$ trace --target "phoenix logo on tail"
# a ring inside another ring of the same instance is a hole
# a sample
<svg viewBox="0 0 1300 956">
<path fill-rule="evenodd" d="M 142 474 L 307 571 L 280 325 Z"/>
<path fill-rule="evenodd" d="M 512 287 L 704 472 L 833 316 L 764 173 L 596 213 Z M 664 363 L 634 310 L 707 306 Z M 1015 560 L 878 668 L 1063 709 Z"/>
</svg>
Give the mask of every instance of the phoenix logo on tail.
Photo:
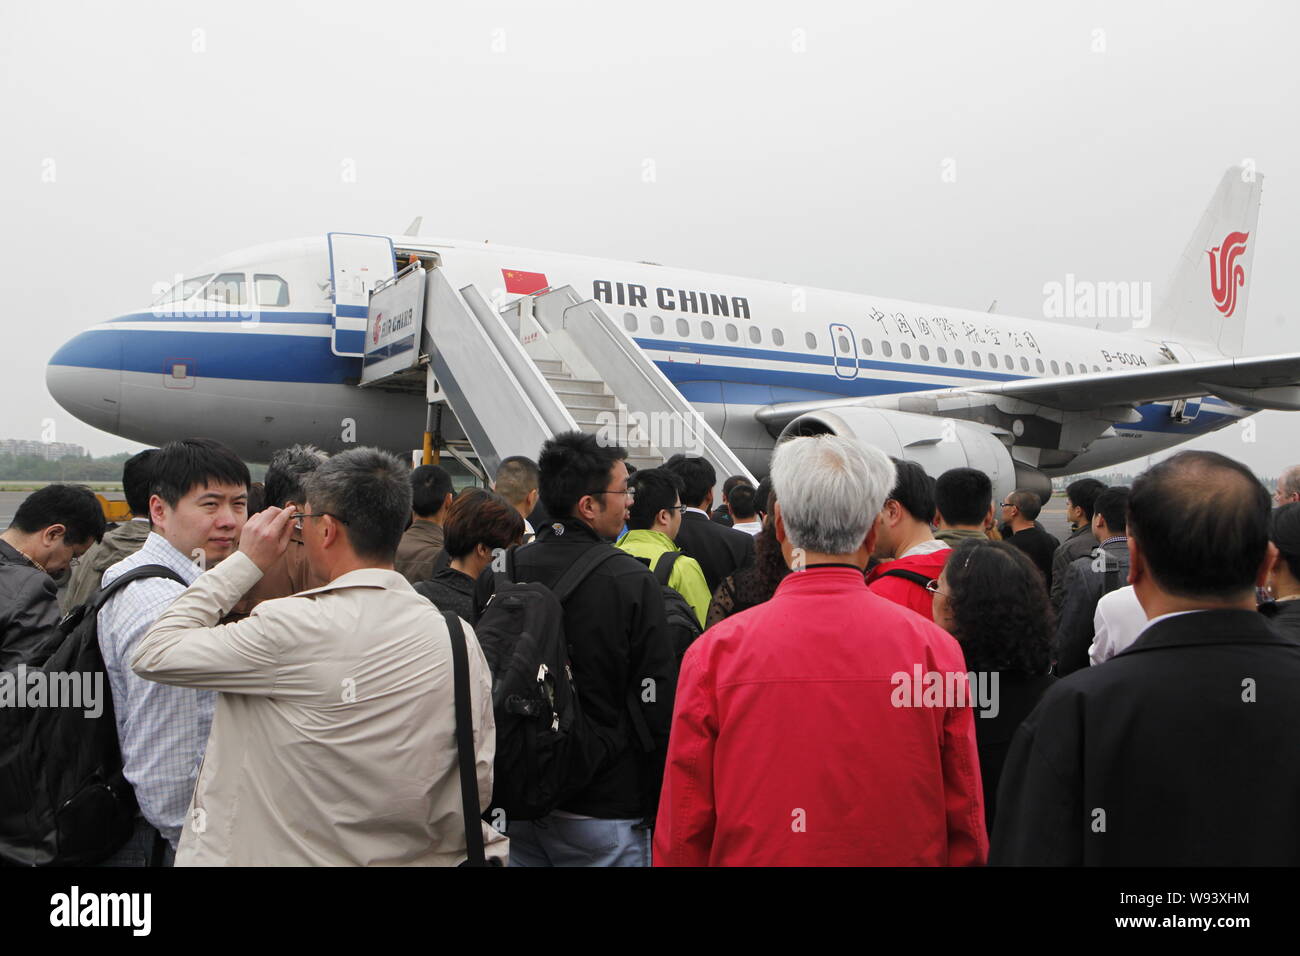
<svg viewBox="0 0 1300 956">
<path fill-rule="evenodd" d="M 1245 283 L 1244 267 L 1236 261 L 1246 248 L 1249 233 L 1233 232 L 1227 235 L 1220 245 L 1206 253 L 1210 258 L 1211 284 L 1212 295 L 1217 309 L 1226 317 L 1230 317 L 1234 312 L 1237 302 L 1237 289 Z"/>
</svg>

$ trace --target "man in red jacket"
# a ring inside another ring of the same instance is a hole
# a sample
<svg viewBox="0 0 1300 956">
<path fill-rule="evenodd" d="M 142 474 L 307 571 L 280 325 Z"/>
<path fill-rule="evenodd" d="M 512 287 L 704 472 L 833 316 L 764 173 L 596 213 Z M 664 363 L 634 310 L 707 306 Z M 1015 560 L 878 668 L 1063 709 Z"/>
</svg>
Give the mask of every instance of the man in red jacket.
<svg viewBox="0 0 1300 956">
<path fill-rule="evenodd" d="M 825 435 L 792 439 L 778 446 L 772 461 L 775 531 L 788 564 L 798 570 L 785 578 L 770 601 L 716 623 L 689 648 L 681 668 L 654 844 L 655 865 L 956 865 L 985 863 L 988 849 L 973 718 L 961 648 L 945 630 L 868 590 L 862 573 L 875 543 L 875 519 L 895 481 L 894 467 L 883 452 L 848 439 Z"/>
<path fill-rule="evenodd" d="M 896 482 L 877 518 L 874 556 L 882 561 L 868 573 L 866 580 L 871 591 L 933 620 L 933 593 L 926 588 L 929 581 L 938 579 L 951 552 L 950 545 L 933 537 L 929 522 L 935 511 L 934 481 L 916 463 L 893 459 L 897 475 Z"/>
</svg>

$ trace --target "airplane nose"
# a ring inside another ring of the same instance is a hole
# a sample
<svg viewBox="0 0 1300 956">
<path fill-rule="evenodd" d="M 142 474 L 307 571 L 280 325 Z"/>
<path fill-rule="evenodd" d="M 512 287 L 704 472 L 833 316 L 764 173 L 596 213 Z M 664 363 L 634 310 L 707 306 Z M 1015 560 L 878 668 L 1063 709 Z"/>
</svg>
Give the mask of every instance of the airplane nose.
<svg viewBox="0 0 1300 956">
<path fill-rule="evenodd" d="M 114 330 L 96 329 L 80 333 L 60 347 L 48 362 L 46 373 L 47 391 L 62 408 L 80 420 L 96 428 L 111 432 L 116 432 L 120 419 L 122 356 L 120 335 Z"/>
</svg>

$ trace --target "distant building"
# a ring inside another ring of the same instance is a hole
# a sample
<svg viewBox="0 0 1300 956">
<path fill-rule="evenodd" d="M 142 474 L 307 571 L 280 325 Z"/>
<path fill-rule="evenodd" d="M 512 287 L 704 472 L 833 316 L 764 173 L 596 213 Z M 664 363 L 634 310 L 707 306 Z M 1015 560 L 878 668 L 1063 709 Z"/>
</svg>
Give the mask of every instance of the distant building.
<svg viewBox="0 0 1300 956">
<path fill-rule="evenodd" d="M 70 443 L 12 439 L 0 439 L 0 455 L 39 457 L 46 460 L 57 460 L 67 457 L 87 457 L 88 453 L 82 446 Z"/>
</svg>

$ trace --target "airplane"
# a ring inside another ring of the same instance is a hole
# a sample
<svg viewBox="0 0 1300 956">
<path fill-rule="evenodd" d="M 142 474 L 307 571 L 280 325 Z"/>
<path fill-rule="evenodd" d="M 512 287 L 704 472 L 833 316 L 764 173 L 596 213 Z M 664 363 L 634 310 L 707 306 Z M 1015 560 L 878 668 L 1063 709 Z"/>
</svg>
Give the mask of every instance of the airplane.
<svg viewBox="0 0 1300 956">
<path fill-rule="evenodd" d="M 1229 167 L 1182 253 L 1162 299 L 1124 331 L 1103 331 L 1048 321 L 631 262 L 412 235 L 372 235 L 340 233 L 268 243 L 231 253 L 181 279 L 151 306 L 109 319 L 69 339 L 48 361 L 47 390 L 65 410 L 95 428 L 150 445 L 197 433 L 225 443 L 250 462 L 265 462 L 278 447 L 305 441 L 336 452 L 352 441 L 407 453 L 426 426 L 426 395 L 357 387 L 368 330 L 367 297 L 407 259 L 439 268 L 491 295 L 498 310 L 526 296 L 568 285 L 604 308 L 756 476 L 766 474 L 771 450 L 783 435 L 830 433 L 852 436 L 921 463 L 934 474 L 957 462 L 996 473 L 995 488 L 1026 487 L 1050 495 L 1051 478 L 1104 469 L 1242 422 L 1261 409 L 1300 410 L 1300 354 L 1242 357 L 1262 180 L 1250 167 Z M 1060 296 L 1117 296 L 1115 287 L 1060 291 Z M 449 443 L 463 437 L 453 414 L 443 421 Z"/>
</svg>

